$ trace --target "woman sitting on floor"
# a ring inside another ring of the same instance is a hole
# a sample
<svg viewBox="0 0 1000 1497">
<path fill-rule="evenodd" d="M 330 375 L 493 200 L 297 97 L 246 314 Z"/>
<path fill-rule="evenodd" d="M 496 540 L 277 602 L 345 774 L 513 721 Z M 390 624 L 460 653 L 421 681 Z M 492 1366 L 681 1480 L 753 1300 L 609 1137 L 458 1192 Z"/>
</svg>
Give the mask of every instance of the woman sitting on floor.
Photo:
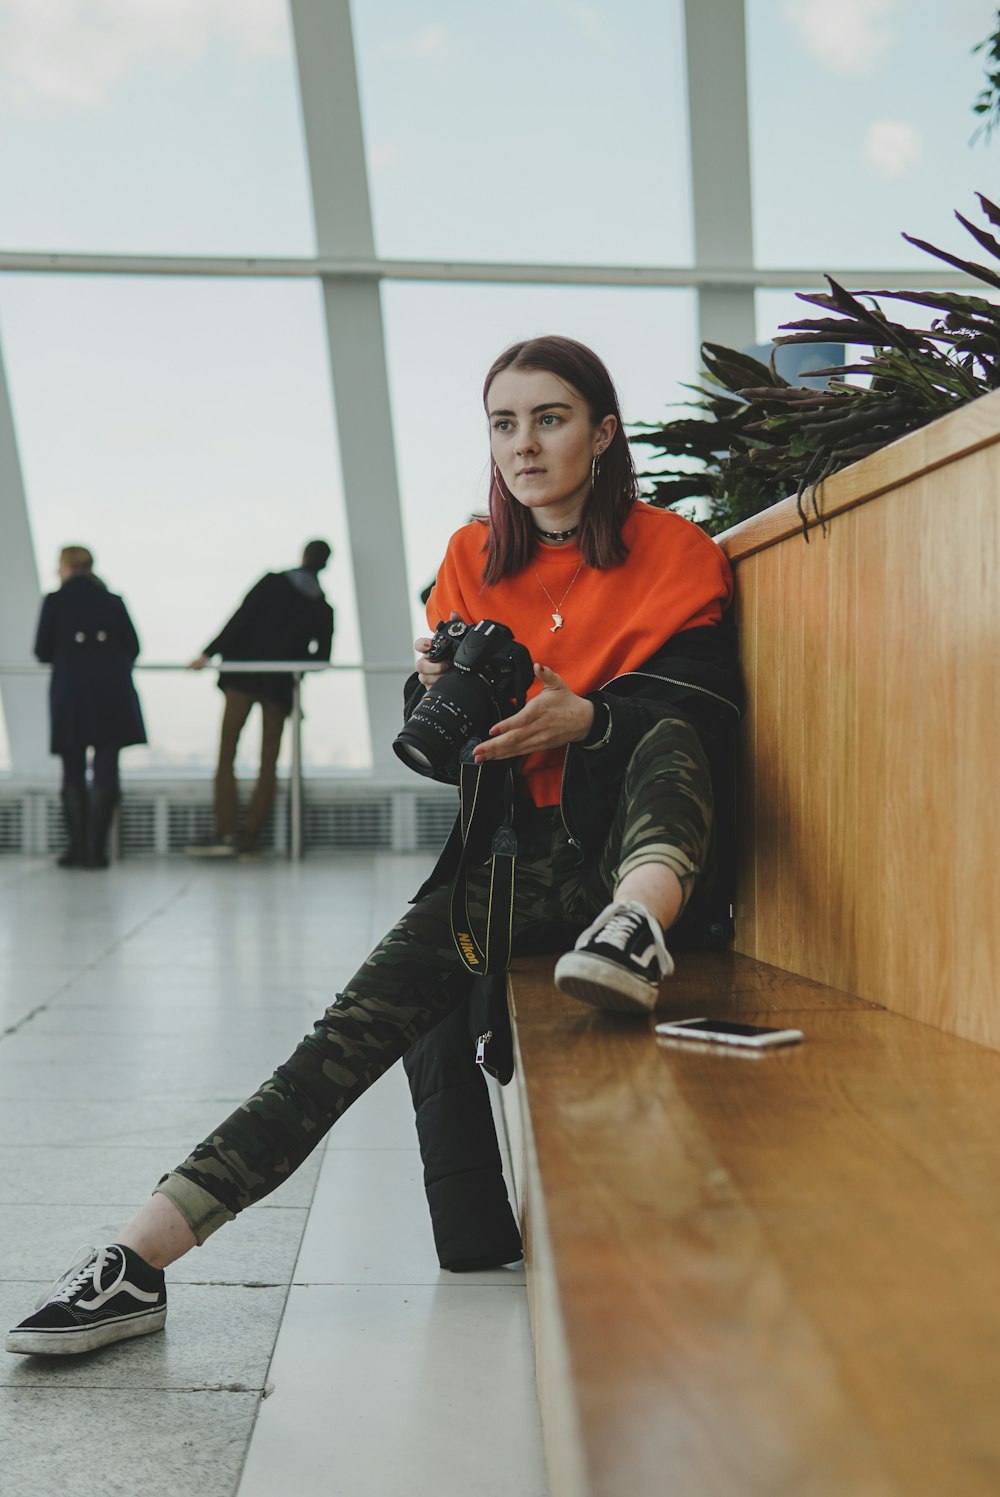
<svg viewBox="0 0 1000 1497">
<path fill-rule="evenodd" d="M 569 339 L 548 336 L 509 347 L 489 370 L 484 391 L 493 459 L 488 516 L 453 535 L 428 606 L 428 620 L 501 621 L 530 653 L 534 674 L 526 704 L 489 728 L 469 758 L 515 769 L 513 824 L 518 842 L 511 928 L 515 943 L 555 928 L 581 933 L 556 966 L 556 983 L 565 993 L 601 1007 L 647 1013 L 673 966 L 663 932 L 675 947 L 728 918 L 727 851 L 715 809 L 727 802 L 739 688 L 730 620 L 731 574 L 724 554 L 696 525 L 641 502 L 613 382 L 596 354 Z M 114 1243 L 94 1250 L 65 1274 L 37 1312 L 8 1334 L 7 1349 L 16 1352 L 72 1353 L 161 1328 L 167 1311 L 163 1269 L 289 1177 L 352 1102 L 422 1036 L 469 999 L 470 977 L 452 934 L 450 882 L 433 877 L 284 1065 L 169 1174 Z M 468 914 L 484 924 L 490 898 L 490 865 L 468 866 Z M 419 686 L 434 692 L 450 663 L 429 658 L 430 637 L 417 640 Z"/>
</svg>

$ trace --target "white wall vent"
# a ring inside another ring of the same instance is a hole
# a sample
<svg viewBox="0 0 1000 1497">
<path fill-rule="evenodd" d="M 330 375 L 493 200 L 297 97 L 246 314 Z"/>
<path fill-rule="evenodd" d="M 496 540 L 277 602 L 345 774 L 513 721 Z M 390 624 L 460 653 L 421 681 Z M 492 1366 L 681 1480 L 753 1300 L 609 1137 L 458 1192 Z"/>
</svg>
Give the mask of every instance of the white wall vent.
<svg viewBox="0 0 1000 1497">
<path fill-rule="evenodd" d="M 313 780 L 304 786 L 302 832 L 304 853 L 383 850 L 435 852 L 443 846 L 457 813 L 457 795 L 446 787 L 355 785 L 349 782 Z M 187 846 L 211 840 L 214 831 L 211 786 L 204 782 L 185 781 L 146 783 L 126 780 L 115 828 L 116 856 L 126 858 L 183 854 Z M 59 792 L 50 786 L 17 787 L 0 785 L 0 853 L 59 854 L 65 843 Z M 290 810 L 288 784 L 282 784 L 260 839 L 260 850 L 279 854 L 289 847 Z"/>
</svg>

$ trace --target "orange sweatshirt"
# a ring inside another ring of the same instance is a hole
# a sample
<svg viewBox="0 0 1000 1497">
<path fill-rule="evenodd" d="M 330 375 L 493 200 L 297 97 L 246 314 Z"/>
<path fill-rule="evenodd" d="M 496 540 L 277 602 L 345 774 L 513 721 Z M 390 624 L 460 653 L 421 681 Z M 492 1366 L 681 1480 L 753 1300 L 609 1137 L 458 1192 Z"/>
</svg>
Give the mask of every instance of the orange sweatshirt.
<svg viewBox="0 0 1000 1497">
<path fill-rule="evenodd" d="M 472 522 L 453 534 L 426 607 L 431 630 L 454 611 L 470 624 L 487 617 L 507 625 L 535 661 L 554 670 L 577 695 L 586 695 L 619 674 L 637 669 L 672 636 L 686 629 L 717 623 L 732 596 L 732 576 L 725 554 L 700 528 L 676 514 L 638 502 L 624 525 L 623 536 L 630 553 L 621 567 L 598 571 L 582 565 L 575 543 L 556 548 L 537 543 L 533 562 L 523 571 L 488 588 L 481 581 L 486 530 L 482 522 Z M 516 761 L 537 806 L 558 804 L 565 750 L 561 748 L 533 753 Z M 553 629 L 555 612 L 563 618 L 563 627 Z M 528 693 L 530 699 L 542 689 L 536 681 Z"/>
</svg>

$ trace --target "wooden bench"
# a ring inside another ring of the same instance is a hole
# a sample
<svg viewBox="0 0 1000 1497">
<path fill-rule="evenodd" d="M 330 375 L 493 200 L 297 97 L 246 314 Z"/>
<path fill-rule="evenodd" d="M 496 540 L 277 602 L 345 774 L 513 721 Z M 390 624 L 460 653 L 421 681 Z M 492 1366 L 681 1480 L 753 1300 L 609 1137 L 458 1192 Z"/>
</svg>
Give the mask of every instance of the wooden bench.
<svg viewBox="0 0 1000 1497">
<path fill-rule="evenodd" d="M 682 956 L 657 1016 L 725 1015 L 802 1027 L 805 1044 L 761 1055 L 664 1045 L 647 1021 L 590 1011 L 553 988 L 551 958 L 521 959 L 510 974 L 518 1074 L 506 1094 L 519 1198 L 524 1216 L 537 1372 L 553 1497 L 998 1497 L 1000 1484 L 1000 1054 L 736 953 Z"/>
</svg>

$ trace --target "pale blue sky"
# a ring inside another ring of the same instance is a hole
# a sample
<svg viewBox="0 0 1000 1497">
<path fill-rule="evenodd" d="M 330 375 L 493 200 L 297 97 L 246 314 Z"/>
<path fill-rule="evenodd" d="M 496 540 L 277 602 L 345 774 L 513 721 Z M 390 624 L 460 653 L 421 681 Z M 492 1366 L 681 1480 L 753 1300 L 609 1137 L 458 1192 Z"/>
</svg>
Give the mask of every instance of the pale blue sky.
<svg viewBox="0 0 1000 1497">
<path fill-rule="evenodd" d="M 337 658 L 357 659 L 358 644 L 318 289 L 313 284 L 11 276 L 0 277 L 0 324 L 41 571 L 48 587 L 57 546 L 71 539 L 91 543 L 109 583 L 128 597 L 150 660 L 185 659 L 198 650 L 248 584 L 265 569 L 291 564 L 303 539 L 327 533 L 339 553 L 326 578 L 338 609 Z M 685 264 L 692 254 L 679 0 L 354 0 L 377 248 L 385 257 Z M 315 248 L 285 0 L 0 0 L 0 248 L 309 255 Z M 997 147 L 968 146 L 982 67 L 969 48 L 989 31 L 995 6 L 968 0 L 747 0 L 756 251 L 760 265 L 924 264 L 898 237 L 903 227 L 941 243 L 962 244 L 951 209 L 972 209 L 975 188 L 1000 196 Z M 657 417 L 696 373 L 694 296 L 687 292 L 446 286 L 386 284 L 383 299 L 411 588 L 424 584 L 454 527 L 481 501 L 486 448 L 479 393 L 483 371 L 505 342 L 541 331 L 563 331 L 592 343 L 613 368 L 628 418 Z M 146 680 L 141 684 L 155 744 L 129 757 L 133 766 L 209 761 L 216 708 L 205 682 Z M 312 683 L 308 754 L 316 765 L 363 763 L 368 745 L 357 729 L 358 683 Z M 796 307 L 789 296 L 760 296 L 762 338 Z M 31 628 L 4 645 L 3 655 L 24 653 Z"/>
</svg>

